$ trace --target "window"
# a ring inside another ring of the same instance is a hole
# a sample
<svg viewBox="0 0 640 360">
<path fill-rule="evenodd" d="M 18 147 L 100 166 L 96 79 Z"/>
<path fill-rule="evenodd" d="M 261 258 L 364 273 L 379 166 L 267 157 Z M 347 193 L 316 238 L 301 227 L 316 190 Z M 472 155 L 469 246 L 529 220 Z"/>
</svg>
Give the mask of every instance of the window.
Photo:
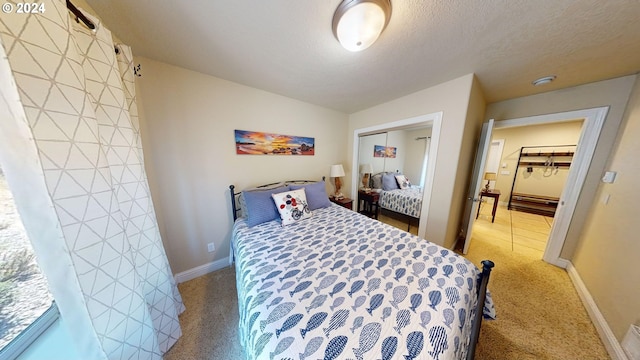
<svg viewBox="0 0 640 360">
<path fill-rule="evenodd" d="M 57 318 L 58 313 L 48 288 L 47 281 L 37 265 L 33 250 L 17 210 L 11 193 L 1 168 L 0 169 L 0 360 L 14 359 Z"/>
</svg>

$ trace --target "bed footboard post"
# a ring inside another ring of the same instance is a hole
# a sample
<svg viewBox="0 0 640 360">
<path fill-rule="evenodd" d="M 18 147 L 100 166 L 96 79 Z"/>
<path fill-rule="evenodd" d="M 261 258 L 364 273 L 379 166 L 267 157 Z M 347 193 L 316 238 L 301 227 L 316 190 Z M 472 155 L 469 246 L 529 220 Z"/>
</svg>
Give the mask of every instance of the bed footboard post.
<svg viewBox="0 0 640 360">
<path fill-rule="evenodd" d="M 483 317 L 483 312 L 486 295 L 487 286 L 492 269 L 495 265 L 491 260 L 482 260 L 482 272 L 479 280 L 478 295 L 478 299 L 476 311 L 472 329 L 471 337 L 467 354 L 467 360 L 473 360 L 475 355 L 475 351 L 480 332 L 481 324 Z"/>
<path fill-rule="evenodd" d="M 237 210 L 236 203 L 234 187 L 235 188 L 234 184 L 229 186 L 231 199 L 232 208 L 232 212 L 234 223 L 237 219 Z"/>
</svg>

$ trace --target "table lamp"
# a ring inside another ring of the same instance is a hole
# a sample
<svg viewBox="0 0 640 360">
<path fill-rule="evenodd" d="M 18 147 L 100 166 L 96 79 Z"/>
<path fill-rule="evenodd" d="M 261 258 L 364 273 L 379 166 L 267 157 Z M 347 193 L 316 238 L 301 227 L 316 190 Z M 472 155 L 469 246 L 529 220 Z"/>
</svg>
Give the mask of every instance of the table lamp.
<svg viewBox="0 0 640 360">
<path fill-rule="evenodd" d="M 360 166 L 360 173 L 363 174 L 362 183 L 363 183 L 363 187 L 367 192 L 370 188 L 369 185 L 370 179 L 370 175 L 373 171 L 372 166 L 371 164 L 363 164 L 361 165 Z"/>
<path fill-rule="evenodd" d="M 338 199 L 342 199 L 344 197 L 342 193 L 340 192 L 341 186 L 341 182 L 340 177 L 346 176 L 342 165 L 340 164 L 335 164 L 337 165 L 332 165 L 330 169 L 330 177 L 335 179 L 334 180 L 335 186 L 335 191 L 334 198 Z"/>
<path fill-rule="evenodd" d="M 487 180 L 487 184 L 485 186 L 485 192 L 490 192 L 490 188 L 489 190 L 490 185 L 490 181 L 498 179 L 497 178 L 496 173 L 492 172 L 485 172 L 484 175 L 484 180 Z"/>
</svg>

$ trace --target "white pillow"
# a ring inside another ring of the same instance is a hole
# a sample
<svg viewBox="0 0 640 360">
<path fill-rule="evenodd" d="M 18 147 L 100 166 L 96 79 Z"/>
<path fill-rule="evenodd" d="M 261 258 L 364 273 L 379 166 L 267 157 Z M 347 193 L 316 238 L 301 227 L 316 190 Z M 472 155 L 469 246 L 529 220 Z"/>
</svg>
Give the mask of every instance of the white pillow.
<svg viewBox="0 0 640 360">
<path fill-rule="evenodd" d="M 272 196 L 279 213 L 282 220 L 282 225 L 288 225 L 300 220 L 311 217 L 312 213 L 309 209 L 306 197 L 305 188 L 296 190 L 274 194 Z"/>
<path fill-rule="evenodd" d="M 404 175 L 397 175 L 395 176 L 400 189 L 406 189 L 412 186 L 408 178 Z"/>
</svg>

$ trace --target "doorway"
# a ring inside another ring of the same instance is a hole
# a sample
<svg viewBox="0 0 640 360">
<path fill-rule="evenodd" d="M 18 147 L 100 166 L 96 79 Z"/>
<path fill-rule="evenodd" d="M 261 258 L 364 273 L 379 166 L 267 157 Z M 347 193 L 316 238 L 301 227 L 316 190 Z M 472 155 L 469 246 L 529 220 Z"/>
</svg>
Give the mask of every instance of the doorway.
<svg viewBox="0 0 640 360">
<path fill-rule="evenodd" d="M 559 199 L 565 186 L 572 159 L 583 125 L 583 119 L 545 124 L 535 124 L 524 126 L 494 129 L 484 174 L 489 174 L 496 180 L 488 180 L 485 175 L 485 185 L 494 196 L 483 196 L 476 222 L 477 228 L 481 228 L 483 232 L 506 232 L 508 236 L 495 236 L 499 241 L 503 242 L 512 250 L 517 250 L 523 247 L 532 252 L 536 251 L 541 259 L 544 252 Z M 498 197 L 496 216 L 492 216 L 493 205 Z"/>
<path fill-rule="evenodd" d="M 573 214 L 575 210 L 580 192 L 585 181 L 586 177 L 604 121 L 608 112 L 608 107 L 596 108 L 520 118 L 496 122 L 496 129 L 557 123 L 583 120 L 583 125 L 579 137 L 574 157 L 565 183 L 573 185 L 564 187 L 560 196 L 554 220 L 549 231 L 549 239 L 544 250 L 543 260 L 560 267 L 566 268 L 568 261 L 561 258 L 560 256 Z M 468 231 L 465 236 L 465 248 L 471 240 L 472 231 Z M 475 223 L 475 213 L 466 213 L 471 224 Z M 470 201 L 477 201 L 477 195 L 471 195 Z M 482 179 L 481 174 L 475 173 L 476 178 Z M 475 170 L 482 173 L 484 168 Z"/>
</svg>

